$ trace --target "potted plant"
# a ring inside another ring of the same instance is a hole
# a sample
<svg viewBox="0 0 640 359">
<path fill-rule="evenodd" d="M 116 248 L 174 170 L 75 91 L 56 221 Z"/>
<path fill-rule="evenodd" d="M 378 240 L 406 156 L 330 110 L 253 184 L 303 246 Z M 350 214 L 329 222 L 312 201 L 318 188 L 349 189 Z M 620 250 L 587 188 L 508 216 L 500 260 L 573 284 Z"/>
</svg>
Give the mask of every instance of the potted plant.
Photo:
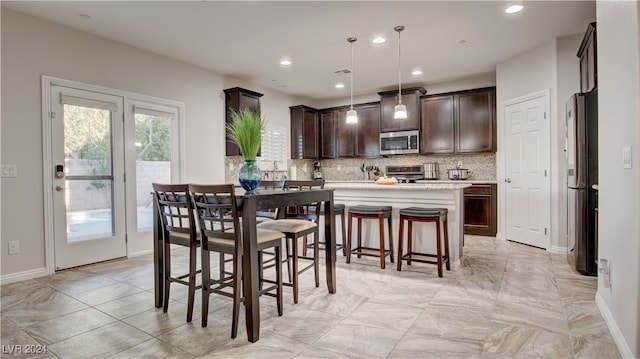
<svg viewBox="0 0 640 359">
<path fill-rule="evenodd" d="M 239 172 L 239 180 L 240 184 L 245 190 L 247 194 L 255 194 L 257 188 L 261 181 L 261 173 L 255 161 L 261 146 L 262 133 L 265 126 L 265 121 L 261 118 L 259 114 L 247 108 L 239 110 L 231 110 L 230 114 L 232 119 L 231 123 L 227 124 L 227 131 L 229 139 L 238 146 L 244 159 L 244 163 Z"/>
</svg>

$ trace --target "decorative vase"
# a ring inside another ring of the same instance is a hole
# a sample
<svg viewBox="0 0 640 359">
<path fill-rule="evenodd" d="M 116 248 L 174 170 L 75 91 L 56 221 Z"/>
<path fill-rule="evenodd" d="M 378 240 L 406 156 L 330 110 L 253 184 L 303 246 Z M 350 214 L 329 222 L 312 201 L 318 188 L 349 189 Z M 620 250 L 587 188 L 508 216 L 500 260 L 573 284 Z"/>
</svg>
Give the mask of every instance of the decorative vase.
<svg viewBox="0 0 640 359">
<path fill-rule="evenodd" d="M 246 191 L 245 194 L 256 194 L 256 190 L 261 181 L 261 172 L 257 164 L 256 160 L 245 160 L 243 165 L 241 166 L 238 177 L 240 185 Z"/>
</svg>

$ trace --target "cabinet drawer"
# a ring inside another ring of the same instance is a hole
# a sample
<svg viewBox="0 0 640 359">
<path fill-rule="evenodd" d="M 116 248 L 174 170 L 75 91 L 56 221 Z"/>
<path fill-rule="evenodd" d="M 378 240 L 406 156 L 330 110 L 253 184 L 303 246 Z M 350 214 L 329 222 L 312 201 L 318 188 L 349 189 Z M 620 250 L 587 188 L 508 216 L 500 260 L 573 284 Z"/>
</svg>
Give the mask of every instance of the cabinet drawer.
<svg viewBox="0 0 640 359">
<path fill-rule="evenodd" d="M 464 189 L 464 195 L 474 194 L 481 195 L 491 195 L 492 193 L 492 188 L 490 184 L 475 184 L 470 187 Z"/>
</svg>

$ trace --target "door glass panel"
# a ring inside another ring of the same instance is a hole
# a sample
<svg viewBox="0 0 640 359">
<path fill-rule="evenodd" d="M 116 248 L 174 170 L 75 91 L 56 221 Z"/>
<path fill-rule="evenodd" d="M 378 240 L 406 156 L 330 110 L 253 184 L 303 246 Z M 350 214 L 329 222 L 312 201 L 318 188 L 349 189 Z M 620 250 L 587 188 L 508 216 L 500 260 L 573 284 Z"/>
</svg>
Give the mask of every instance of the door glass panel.
<svg viewBox="0 0 640 359">
<path fill-rule="evenodd" d="M 152 216 L 153 205 L 152 196 L 152 183 L 171 183 L 171 118 L 135 113 L 136 155 L 136 220 L 138 233 L 152 230 L 153 221 Z"/>
<path fill-rule="evenodd" d="M 64 104 L 64 145 L 66 185 L 65 199 L 67 223 L 67 242 L 73 242 L 103 238 L 114 235 L 112 145 L 111 112 L 106 110 Z"/>
</svg>

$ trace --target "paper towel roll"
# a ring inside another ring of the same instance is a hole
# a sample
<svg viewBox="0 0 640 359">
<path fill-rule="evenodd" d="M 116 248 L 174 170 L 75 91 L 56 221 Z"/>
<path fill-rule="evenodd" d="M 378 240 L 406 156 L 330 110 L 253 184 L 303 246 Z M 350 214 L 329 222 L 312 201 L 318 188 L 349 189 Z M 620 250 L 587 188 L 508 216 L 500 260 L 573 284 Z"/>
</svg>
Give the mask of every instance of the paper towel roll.
<svg viewBox="0 0 640 359">
<path fill-rule="evenodd" d="M 291 180 L 297 180 L 297 167 L 295 166 L 290 166 L 289 172 L 290 174 L 290 176 L 289 176 Z"/>
</svg>

